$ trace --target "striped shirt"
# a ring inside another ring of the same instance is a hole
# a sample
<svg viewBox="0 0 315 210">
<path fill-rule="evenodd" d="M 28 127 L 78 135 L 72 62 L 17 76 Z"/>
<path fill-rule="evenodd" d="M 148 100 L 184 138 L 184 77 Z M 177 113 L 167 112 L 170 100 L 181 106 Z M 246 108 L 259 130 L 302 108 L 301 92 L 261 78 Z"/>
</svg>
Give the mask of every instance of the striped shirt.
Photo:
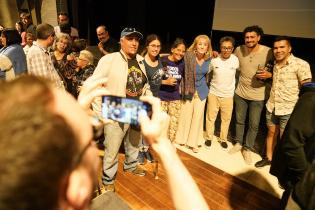
<svg viewBox="0 0 315 210">
<path fill-rule="evenodd" d="M 28 73 L 37 76 L 43 77 L 52 81 L 58 89 L 64 89 L 64 85 L 61 78 L 58 73 L 54 67 L 49 53 L 46 48 L 45 48 L 41 46 L 36 42 L 34 42 L 32 46 L 29 50 L 27 56 L 27 63 Z"/>
</svg>

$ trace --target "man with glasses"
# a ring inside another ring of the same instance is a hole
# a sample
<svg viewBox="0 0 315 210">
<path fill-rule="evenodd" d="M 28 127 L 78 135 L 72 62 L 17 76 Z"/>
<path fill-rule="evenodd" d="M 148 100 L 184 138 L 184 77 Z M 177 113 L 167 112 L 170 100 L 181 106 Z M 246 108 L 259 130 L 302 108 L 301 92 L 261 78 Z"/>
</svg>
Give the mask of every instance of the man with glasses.
<svg viewBox="0 0 315 210">
<path fill-rule="evenodd" d="M 121 49 L 119 52 L 112 53 L 102 57 L 97 66 L 92 77 L 101 78 L 108 77 L 108 82 L 107 87 L 112 95 L 123 97 L 138 98 L 142 95 L 151 94 L 142 57 L 137 54 L 140 39 L 144 36 L 134 28 L 125 28 L 121 33 L 120 41 Z M 114 122 L 105 126 L 104 131 L 105 141 L 104 139 L 105 152 L 103 162 L 103 173 L 102 177 L 103 185 L 102 192 L 115 190 L 114 184 L 118 167 L 118 156 L 119 148 L 124 140 L 125 158 L 124 164 L 124 171 L 129 171 L 134 174 L 140 176 L 145 176 L 145 171 L 138 166 L 138 160 L 140 133 L 128 124 Z M 98 100 L 95 104 L 94 108 L 101 116 L 101 100 Z"/>
<path fill-rule="evenodd" d="M 46 23 L 38 25 L 36 29 L 37 39 L 29 50 L 27 56 L 27 66 L 29 74 L 30 74 L 46 78 L 52 81 L 57 88 L 61 89 L 65 89 L 64 85 L 60 76 L 54 66 L 49 53 L 48 49 L 54 42 L 55 36 L 54 27 Z"/>
<path fill-rule="evenodd" d="M 233 37 L 226 36 L 220 39 L 220 52 L 219 56 L 211 60 L 210 68 L 213 76 L 211 80 L 209 93 L 208 98 L 206 125 L 207 140 L 205 143 L 206 148 L 210 147 L 212 138 L 213 138 L 215 127 L 215 122 L 219 109 L 221 114 L 221 120 L 220 143 L 221 147 L 225 150 L 228 148 L 227 141 L 228 131 L 233 109 L 233 98 L 235 87 L 235 77 L 236 71 L 239 67 L 239 61 L 237 57 L 232 54 L 234 47 L 235 41 Z"/>
<path fill-rule="evenodd" d="M 119 46 L 118 41 L 110 36 L 107 27 L 103 25 L 101 25 L 97 27 L 96 32 L 99 42 L 98 47 L 99 51 L 103 54 L 101 55 L 106 55 L 113 52 L 118 52 L 119 50 Z"/>
<path fill-rule="evenodd" d="M 0 109 L 3 114 L 0 117 L 0 148 L 2 152 L 0 156 L 1 170 L 0 179 L 2 180 L 0 188 L 0 209 L 28 210 L 85 209 L 89 206 L 97 179 L 97 173 L 99 161 L 97 154 L 97 148 L 91 144 L 93 138 L 92 129 L 87 114 L 71 96 L 63 91 L 56 89 L 48 82 L 34 76 L 24 75 L 13 81 L 1 84 L 0 91 Z M 81 104 L 89 104 L 87 97 L 81 95 Z"/>
<path fill-rule="evenodd" d="M 46 81 L 30 75 L 23 75 L 15 80 L 2 83 L 0 87 L 0 110 L 2 114 L 0 118 L 0 157 L 1 170 L 0 177 L 1 182 L 0 189 L 0 209 L 29 210 L 67 210 L 72 209 L 81 210 L 89 208 L 97 178 L 99 161 L 98 152 L 93 142 L 93 131 L 86 112 L 91 113 L 89 108 L 94 96 L 106 95 L 110 92 L 104 88 L 97 88 L 106 86 L 106 79 L 88 79 L 83 87 L 79 97 L 78 103 L 64 91 L 56 89 Z M 166 133 L 169 122 L 169 116 L 161 110 L 159 99 L 152 97 L 144 97 L 140 99 L 152 105 L 153 114 L 151 120 L 146 116 L 140 119 L 142 133 L 160 157 L 165 169 L 165 174 L 170 190 L 170 198 L 177 209 L 188 209 L 209 210 L 207 204 L 196 184 L 177 154 Z M 103 208 L 112 209 L 111 202 L 106 201 Z M 15 97 L 22 93 L 24 97 Z"/>
<path fill-rule="evenodd" d="M 236 120 L 236 138 L 235 136 L 236 143 L 232 149 L 228 152 L 231 154 L 241 151 L 246 164 L 252 164 L 251 154 L 251 150 L 254 150 L 254 146 L 260 122 L 261 113 L 265 103 L 265 99 L 269 97 L 268 88 L 266 88 L 266 83 L 259 78 L 255 77 L 259 69 L 259 75 L 265 79 L 272 77 L 272 73 L 258 68 L 262 67 L 263 68 L 273 59 L 272 51 L 269 47 L 259 44 L 264 31 L 259 26 L 255 25 L 246 27 L 243 32 L 245 44 L 236 48 L 234 53 L 238 58 L 240 62 L 240 72 L 238 84 L 234 96 Z M 244 140 L 245 121 L 246 121 L 248 111 L 249 118 L 248 129 Z"/>
</svg>

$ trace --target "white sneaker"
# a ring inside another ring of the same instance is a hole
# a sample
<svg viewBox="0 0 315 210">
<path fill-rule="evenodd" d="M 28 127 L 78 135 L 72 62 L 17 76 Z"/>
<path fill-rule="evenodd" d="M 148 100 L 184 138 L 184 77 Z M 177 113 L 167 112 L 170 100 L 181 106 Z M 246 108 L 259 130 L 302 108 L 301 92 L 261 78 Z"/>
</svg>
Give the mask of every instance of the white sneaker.
<svg viewBox="0 0 315 210">
<path fill-rule="evenodd" d="M 244 149 L 243 148 L 242 153 L 243 157 L 246 164 L 250 165 L 252 163 L 251 152 L 250 150 Z"/>
<path fill-rule="evenodd" d="M 229 151 L 228 153 L 230 154 L 234 154 L 240 151 L 241 151 L 242 147 L 240 144 L 241 143 L 236 143 Z"/>
</svg>

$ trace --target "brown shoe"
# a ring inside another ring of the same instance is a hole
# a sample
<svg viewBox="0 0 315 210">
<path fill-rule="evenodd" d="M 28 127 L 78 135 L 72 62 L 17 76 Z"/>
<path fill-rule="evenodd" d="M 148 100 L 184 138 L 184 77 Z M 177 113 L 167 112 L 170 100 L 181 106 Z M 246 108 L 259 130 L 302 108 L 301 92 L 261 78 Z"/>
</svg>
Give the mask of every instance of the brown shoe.
<svg viewBox="0 0 315 210">
<path fill-rule="evenodd" d="M 101 194 L 108 192 L 115 192 L 115 185 L 113 184 L 103 184 L 101 188 L 100 187 Z"/>
<path fill-rule="evenodd" d="M 124 171 L 129 171 L 133 174 L 139 176 L 145 176 L 146 175 L 146 171 L 137 165 L 135 169 L 131 171 L 129 170 L 125 170 L 124 168 Z"/>
</svg>

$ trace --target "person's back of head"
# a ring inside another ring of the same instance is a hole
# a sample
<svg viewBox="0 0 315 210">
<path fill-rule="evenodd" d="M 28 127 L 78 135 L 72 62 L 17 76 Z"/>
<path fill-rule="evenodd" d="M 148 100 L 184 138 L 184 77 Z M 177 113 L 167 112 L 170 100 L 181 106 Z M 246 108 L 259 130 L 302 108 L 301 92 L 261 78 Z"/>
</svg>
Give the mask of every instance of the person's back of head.
<svg viewBox="0 0 315 210">
<path fill-rule="evenodd" d="M 1 182 L 0 191 L 0 209 L 31 210 L 52 209 L 56 209 L 60 206 L 60 201 L 65 193 L 67 183 L 64 178 L 73 166 L 78 148 L 75 136 L 65 119 L 51 111 L 52 94 L 47 83 L 34 77 L 26 76 L 22 76 L 16 80 L 1 84 L 0 89 L 0 109 L 3 113 L 0 117 L 0 150 L 5 152 L 0 152 L 0 159 L 1 169 L 0 178 Z M 28 91 L 21 95 L 22 91 L 29 85 Z M 20 99 L 16 97 L 20 92 Z"/>
<path fill-rule="evenodd" d="M 59 24 L 60 28 L 60 32 L 65 33 L 70 35 L 71 33 L 71 26 L 69 22 L 63 22 Z"/>
<path fill-rule="evenodd" d="M 58 204 L 60 197 L 60 186 L 65 185 L 63 178 L 66 174 L 71 166 L 76 149 L 75 142 L 71 141 L 74 137 L 72 131 L 61 117 L 52 114 L 44 110 L 38 109 L 33 110 L 29 107 L 21 106 L 13 106 L 14 110 L 10 110 L 5 116 L 1 117 L 0 136 L 0 147 L 1 151 L 9 151 L 0 154 L 0 162 L 2 170 L 0 176 L 2 181 L 0 189 L 0 209 L 30 210 L 57 209 Z"/>
<path fill-rule="evenodd" d="M 72 44 L 72 52 L 79 52 L 86 49 L 87 47 L 87 40 L 85 39 L 75 39 Z"/>
<path fill-rule="evenodd" d="M 14 80 L 9 82 L 5 82 L 1 83 L 0 88 L 0 112 L 5 113 L 15 104 L 25 104 L 32 103 L 32 105 L 37 106 L 37 104 L 43 106 L 48 106 L 53 100 L 53 96 L 45 80 L 35 77 L 36 76 L 23 75 Z"/>
<path fill-rule="evenodd" d="M 37 39 L 44 40 L 48 39 L 48 37 L 55 34 L 54 29 L 55 28 L 51 25 L 46 23 L 41 23 L 43 24 L 39 24 L 36 29 L 36 35 Z"/>
</svg>

